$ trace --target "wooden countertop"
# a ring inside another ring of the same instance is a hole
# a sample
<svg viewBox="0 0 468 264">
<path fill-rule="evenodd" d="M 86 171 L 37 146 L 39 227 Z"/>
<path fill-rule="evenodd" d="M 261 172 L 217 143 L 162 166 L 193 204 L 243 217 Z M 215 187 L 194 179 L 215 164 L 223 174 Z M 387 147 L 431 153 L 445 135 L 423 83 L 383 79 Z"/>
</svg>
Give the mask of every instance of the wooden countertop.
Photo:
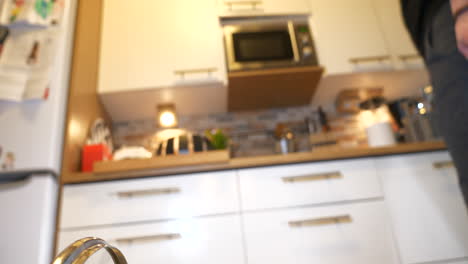
<svg viewBox="0 0 468 264">
<path fill-rule="evenodd" d="M 198 163 L 192 161 L 186 166 L 179 166 L 160 168 L 152 168 L 144 167 L 141 169 L 124 170 L 120 171 L 110 169 L 113 172 L 99 173 L 82 173 L 66 174 L 61 177 L 61 184 L 72 184 L 104 181 L 159 176 L 172 175 L 190 173 L 247 168 L 278 165 L 335 160 L 382 156 L 413 153 L 437 151 L 446 149 L 445 143 L 440 142 L 429 142 L 425 143 L 400 144 L 395 146 L 375 148 L 346 148 L 334 150 L 321 150 L 309 152 L 295 153 L 284 155 L 276 155 L 223 159 L 218 162 L 206 164 L 201 158 Z"/>
</svg>

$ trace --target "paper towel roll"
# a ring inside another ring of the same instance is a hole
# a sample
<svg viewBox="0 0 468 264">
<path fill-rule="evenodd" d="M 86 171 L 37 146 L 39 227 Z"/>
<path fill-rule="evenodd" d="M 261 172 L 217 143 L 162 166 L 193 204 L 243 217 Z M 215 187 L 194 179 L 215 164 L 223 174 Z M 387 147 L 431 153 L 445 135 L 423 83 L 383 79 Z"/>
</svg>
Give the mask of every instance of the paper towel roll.
<svg viewBox="0 0 468 264">
<path fill-rule="evenodd" d="M 368 140 L 368 145 L 371 147 L 378 147 L 392 145 L 396 144 L 396 141 L 395 136 L 393 132 L 391 124 L 388 122 L 382 122 L 374 124 L 366 129 Z"/>
</svg>

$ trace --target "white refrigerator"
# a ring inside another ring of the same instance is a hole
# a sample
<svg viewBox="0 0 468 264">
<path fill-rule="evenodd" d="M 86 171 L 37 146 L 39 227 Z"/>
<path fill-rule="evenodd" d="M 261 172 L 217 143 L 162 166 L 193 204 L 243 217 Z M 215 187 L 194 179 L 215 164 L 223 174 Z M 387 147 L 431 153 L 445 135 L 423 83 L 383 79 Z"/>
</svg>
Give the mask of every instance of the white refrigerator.
<svg viewBox="0 0 468 264">
<path fill-rule="evenodd" d="M 18 103 L 0 101 L 0 146 L 1 150 L 0 165 L 0 264 L 48 264 L 52 262 L 57 201 L 58 183 L 58 175 L 60 174 L 70 70 L 71 66 L 75 16 L 77 0 L 66 0 L 58 43 L 52 66 L 52 80 L 49 86 L 50 94 L 47 100 L 33 101 Z"/>
</svg>

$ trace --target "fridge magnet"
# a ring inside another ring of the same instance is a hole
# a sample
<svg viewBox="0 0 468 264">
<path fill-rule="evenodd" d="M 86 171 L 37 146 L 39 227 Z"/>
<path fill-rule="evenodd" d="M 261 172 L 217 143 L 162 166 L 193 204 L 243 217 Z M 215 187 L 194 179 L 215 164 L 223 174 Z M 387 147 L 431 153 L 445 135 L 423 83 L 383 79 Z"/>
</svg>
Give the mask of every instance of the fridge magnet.
<svg viewBox="0 0 468 264">
<path fill-rule="evenodd" d="M 65 7 L 65 3 L 64 0 L 55 0 L 54 5 L 54 7 L 51 16 L 51 23 L 52 25 L 56 25 L 60 24 Z"/>
<path fill-rule="evenodd" d="M 53 10 L 55 0 L 36 0 L 35 5 L 35 9 L 41 18 L 46 19 L 47 19 Z"/>
<path fill-rule="evenodd" d="M 30 51 L 29 55 L 27 58 L 27 64 L 29 65 L 33 65 L 37 63 L 38 59 L 38 55 L 40 44 L 36 39 L 33 44 Z"/>
<path fill-rule="evenodd" d="M 3 48 L 3 46 L 5 42 L 8 37 L 9 33 L 9 29 L 7 27 L 0 25 L 0 56 L 1 56 Z"/>
<path fill-rule="evenodd" d="M 11 9 L 10 18 L 10 22 L 12 22 L 16 21 L 16 20 L 23 9 L 25 4 L 25 0 L 13 0 L 13 8 Z"/>
<path fill-rule="evenodd" d="M 5 170 L 13 170 L 15 167 L 15 157 L 14 153 L 10 152 L 9 152 L 7 153 L 6 153 L 4 161 L 2 165 L 2 169 Z"/>
</svg>

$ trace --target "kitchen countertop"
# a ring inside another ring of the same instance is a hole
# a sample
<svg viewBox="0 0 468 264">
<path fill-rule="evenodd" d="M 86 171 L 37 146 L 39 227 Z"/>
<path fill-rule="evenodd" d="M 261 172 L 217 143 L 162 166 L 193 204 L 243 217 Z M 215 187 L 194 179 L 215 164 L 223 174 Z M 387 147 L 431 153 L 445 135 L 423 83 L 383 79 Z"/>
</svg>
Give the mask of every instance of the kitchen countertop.
<svg viewBox="0 0 468 264">
<path fill-rule="evenodd" d="M 181 166 L 167 168 L 151 169 L 131 170 L 107 173 L 77 173 L 62 175 L 61 184 L 72 184 L 104 181 L 136 178 L 173 175 L 191 173 L 247 168 L 278 165 L 335 160 L 360 158 L 404 154 L 445 150 L 447 146 L 442 142 L 427 142 L 423 143 L 400 144 L 395 146 L 374 148 L 367 147 L 355 148 L 347 148 L 332 150 L 320 150 L 309 152 L 293 153 L 285 155 L 275 155 L 237 158 L 232 158 L 224 162 L 209 164 L 205 164 L 201 163 L 197 165 Z"/>
</svg>

